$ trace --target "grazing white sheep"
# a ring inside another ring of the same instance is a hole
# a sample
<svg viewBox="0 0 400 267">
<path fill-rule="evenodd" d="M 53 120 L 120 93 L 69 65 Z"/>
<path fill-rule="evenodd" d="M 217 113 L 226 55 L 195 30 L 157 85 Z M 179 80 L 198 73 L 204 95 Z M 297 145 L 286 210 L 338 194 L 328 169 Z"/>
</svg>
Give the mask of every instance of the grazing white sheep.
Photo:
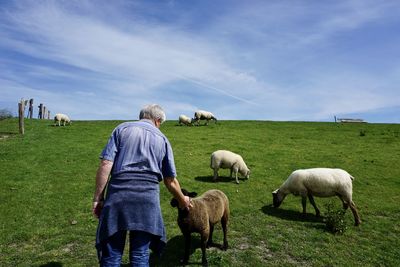
<svg viewBox="0 0 400 267">
<path fill-rule="evenodd" d="M 187 116 L 182 114 L 182 115 L 179 116 L 179 124 L 182 125 L 182 124 L 187 125 L 191 125 L 192 123 L 192 119 Z"/>
<path fill-rule="evenodd" d="M 219 150 L 211 153 L 211 161 L 210 166 L 214 171 L 214 182 L 218 177 L 218 172 L 219 168 L 226 169 L 230 169 L 230 176 L 232 179 L 232 173 L 235 172 L 236 183 L 239 184 L 238 176 L 238 172 L 243 176 L 248 179 L 250 174 L 250 171 L 241 156 L 237 154 L 230 151 L 224 150 Z"/>
<path fill-rule="evenodd" d="M 217 120 L 217 118 L 210 112 L 202 110 L 197 110 L 194 115 L 193 122 L 197 122 L 197 125 L 199 125 L 200 120 L 206 120 L 205 126 L 206 125 L 208 125 L 208 123 L 210 120 L 214 120 L 216 124 Z"/>
<path fill-rule="evenodd" d="M 69 124 L 71 124 L 72 123 L 70 119 L 67 115 L 59 113 L 55 115 L 54 120 L 55 126 L 57 126 L 57 123 L 59 127 L 61 123 L 61 121 L 64 127 L 66 123 Z"/>
<path fill-rule="evenodd" d="M 297 170 L 293 172 L 281 186 L 281 187 L 273 192 L 273 206 L 278 208 L 286 196 L 291 193 L 295 195 L 300 195 L 302 198 L 303 214 L 306 214 L 306 202 L 308 197 L 316 212 L 316 216 L 320 216 L 320 212 L 315 203 L 313 196 L 322 197 L 328 197 L 337 196 L 342 200 L 344 209 L 348 209 L 349 205 L 354 217 L 356 226 L 360 224 L 361 222 L 358 212 L 354 203 L 352 200 L 352 181 L 354 177 L 344 170 L 340 169 L 322 168 L 314 168 L 310 169 Z"/>
<path fill-rule="evenodd" d="M 227 236 L 228 224 L 230 210 L 229 209 L 229 201 L 226 195 L 222 191 L 213 189 L 205 192 L 205 193 L 198 197 L 196 192 L 189 192 L 182 188 L 182 193 L 194 199 L 191 199 L 192 207 L 188 210 L 179 208 L 177 200 L 173 198 L 170 203 L 172 207 L 178 207 L 178 224 L 185 239 L 185 252 L 182 261 L 183 264 L 187 264 L 189 257 L 191 237 L 191 233 L 194 232 L 200 233 L 201 238 L 202 260 L 202 266 L 208 266 L 206 255 L 206 247 L 213 245 L 212 236 L 215 224 L 221 222 L 223 233 L 223 245 L 222 249 L 227 250 L 228 246 Z"/>
</svg>

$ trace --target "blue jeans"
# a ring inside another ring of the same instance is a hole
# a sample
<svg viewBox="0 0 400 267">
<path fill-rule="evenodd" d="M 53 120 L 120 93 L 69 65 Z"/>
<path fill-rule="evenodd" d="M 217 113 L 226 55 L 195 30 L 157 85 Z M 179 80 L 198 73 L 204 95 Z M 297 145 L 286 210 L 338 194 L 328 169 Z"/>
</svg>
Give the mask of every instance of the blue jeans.
<svg viewBox="0 0 400 267">
<path fill-rule="evenodd" d="M 129 233 L 130 251 L 130 267 L 149 267 L 149 247 L 152 235 L 146 232 L 140 231 L 132 231 Z M 101 244 L 102 248 L 102 257 L 100 260 L 100 267 L 113 267 L 120 266 L 123 253 L 125 245 L 126 235 L 127 231 L 119 231 Z"/>
</svg>

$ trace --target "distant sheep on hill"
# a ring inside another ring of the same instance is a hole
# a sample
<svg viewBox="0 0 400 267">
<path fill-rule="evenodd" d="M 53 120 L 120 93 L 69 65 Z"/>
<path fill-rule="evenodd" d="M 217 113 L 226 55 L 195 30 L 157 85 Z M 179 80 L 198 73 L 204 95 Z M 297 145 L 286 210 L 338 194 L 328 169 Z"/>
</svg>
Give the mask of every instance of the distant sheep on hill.
<svg viewBox="0 0 400 267">
<path fill-rule="evenodd" d="M 281 186 L 281 187 L 273 192 L 273 206 L 278 208 L 286 196 L 291 193 L 295 195 L 300 195 L 302 198 L 303 214 L 306 214 L 306 202 L 308 197 L 316 212 L 316 216 L 320 216 L 320 212 L 314 201 L 313 196 L 322 197 L 328 197 L 337 196 L 342 200 L 344 209 L 350 208 L 354 216 L 355 224 L 357 227 L 361 222 L 358 212 L 354 203 L 352 200 L 352 180 L 355 178 L 347 172 L 341 169 L 321 168 L 313 168 L 309 169 L 297 170 L 293 172 Z"/>
<path fill-rule="evenodd" d="M 179 118 L 179 124 L 182 125 L 182 124 L 187 125 L 191 125 L 192 123 L 192 119 L 185 115 L 180 115 Z"/>
<path fill-rule="evenodd" d="M 217 118 L 210 112 L 202 110 L 197 110 L 194 115 L 193 122 L 197 122 L 197 125 L 199 125 L 200 120 L 206 120 L 205 126 L 206 125 L 208 125 L 208 123 L 210 120 L 214 120 L 216 124 L 217 122 Z"/>
<path fill-rule="evenodd" d="M 59 127 L 61 124 L 61 122 L 64 127 L 66 123 L 69 124 L 71 124 L 72 123 L 70 119 L 67 115 L 58 113 L 58 114 L 55 115 L 54 120 L 55 126 L 57 126 L 57 123 Z"/>
</svg>

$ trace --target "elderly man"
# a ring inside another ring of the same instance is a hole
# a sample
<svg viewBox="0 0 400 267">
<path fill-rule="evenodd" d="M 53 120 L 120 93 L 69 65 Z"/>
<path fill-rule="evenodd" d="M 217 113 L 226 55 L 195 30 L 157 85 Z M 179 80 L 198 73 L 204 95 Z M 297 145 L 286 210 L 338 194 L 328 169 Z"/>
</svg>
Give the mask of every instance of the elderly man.
<svg viewBox="0 0 400 267">
<path fill-rule="evenodd" d="M 131 266 L 149 266 L 149 248 L 158 253 L 166 242 L 166 234 L 161 212 L 159 194 L 159 182 L 163 181 L 168 190 L 179 202 L 180 208 L 191 208 L 190 199 L 182 194 L 179 182 L 176 178 L 176 171 L 172 149 L 168 140 L 159 129 L 160 125 L 165 121 L 165 113 L 159 105 L 153 104 L 144 107 L 140 112 L 139 121 L 122 123 L 114 129 L 100 157 L 101 161 L 96 176 L 96 187 L 93 200 L 93 213 L 99 220 L 96 241 L 96 247 L 98 251 L 100 266 L 120 266 L 126 238 L 127 231 L 129 231 L 130 253 Z"/>
</svg>

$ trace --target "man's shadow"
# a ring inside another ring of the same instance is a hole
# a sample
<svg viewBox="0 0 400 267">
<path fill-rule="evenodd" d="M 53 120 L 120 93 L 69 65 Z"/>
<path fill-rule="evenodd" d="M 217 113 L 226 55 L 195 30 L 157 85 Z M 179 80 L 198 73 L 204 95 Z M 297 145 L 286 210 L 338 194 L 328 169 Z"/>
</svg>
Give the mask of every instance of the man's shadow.
<svg viewBox="0 0 400 267">
<path fill-rule="evenodd" d="M 180 262 L 184 255 L 184 249 L 185 243 L 183 235 L 178 235 L 168 240 L 168 241 L 161 256 L 151 253 L 149 263 L 151 267 L 156 266 L 171 267 L 182 266 L 181 262 Z M 189 250 L 189 255 L 191 255 L 195 252 L 196 249 L 200 249 L 200 238 L 197 234 L 192 234 L 190 252 Z M 201 265 L 201 262 L 190 262 L 190 256 L 189 257 L 189 263 L 186 265 Z M 130 267 L 129 263 L 125 263 L 120 266 L 125 267 Z"/>
</svg>

